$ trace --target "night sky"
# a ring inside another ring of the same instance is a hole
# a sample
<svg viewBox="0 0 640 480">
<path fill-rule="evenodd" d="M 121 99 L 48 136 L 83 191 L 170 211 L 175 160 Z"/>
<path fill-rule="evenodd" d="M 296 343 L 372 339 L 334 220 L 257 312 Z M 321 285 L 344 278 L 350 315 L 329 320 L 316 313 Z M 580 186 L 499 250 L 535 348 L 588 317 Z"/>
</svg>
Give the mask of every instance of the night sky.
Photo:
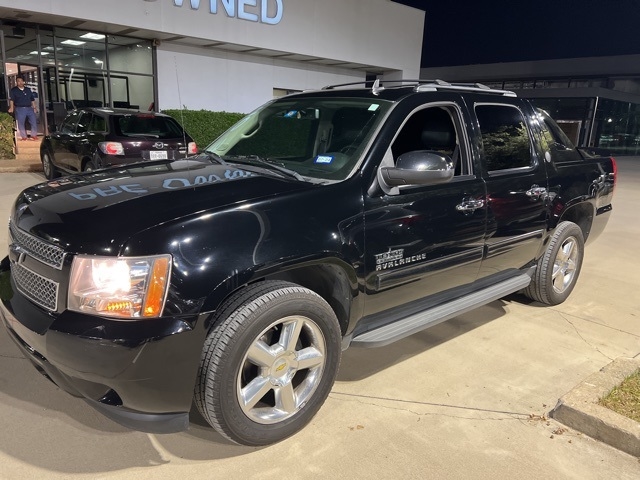
<svg viewBox="0 0 640 480">
<path fill-rule="evenodd" d="M 521 1 L 488 0 L 473 2 L 457 2 L 453 0 L 394 0 L 426 11 L 422 67 L 443 66 L 595 56 L 640 54 L 640 0 L 539 0 Z"/>
</svg>

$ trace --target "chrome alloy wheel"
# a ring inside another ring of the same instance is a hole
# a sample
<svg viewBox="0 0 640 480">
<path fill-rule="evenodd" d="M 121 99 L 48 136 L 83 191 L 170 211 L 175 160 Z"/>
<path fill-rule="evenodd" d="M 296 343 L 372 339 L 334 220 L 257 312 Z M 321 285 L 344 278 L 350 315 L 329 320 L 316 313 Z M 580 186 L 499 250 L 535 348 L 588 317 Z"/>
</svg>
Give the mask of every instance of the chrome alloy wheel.
<svg viewBox="0 0 640 480">
<path fill-rule="evenodd" d="M 553 288 L 556 293 L 563 293 L 572 283 L 575 277 L 578 266 L 579 246 L 575 237 L 569 235 L 563 242 L 554 261 L 552 277 Z"/>
<path fill-rule="evenodd" d="M 44 153 L 42 157 L 43 171 L 44 174 L 47 179 L 53 179 L 54 175 L 54 169 L 49 153 Z"/>
<path fill-rule="evenodd" d="M 248 418 L 260 424 L 272 424 L 284 421 L 299 411 L 313 395 L 320 382 L 326 361 L 326 343 L 321 330 L 315 322 L 305 316 L 289 316 L 278 320 L 265 329 L 252 343 L 243 359 L 237 379 L 237 396 L 241 409 Z"/>
</svg>

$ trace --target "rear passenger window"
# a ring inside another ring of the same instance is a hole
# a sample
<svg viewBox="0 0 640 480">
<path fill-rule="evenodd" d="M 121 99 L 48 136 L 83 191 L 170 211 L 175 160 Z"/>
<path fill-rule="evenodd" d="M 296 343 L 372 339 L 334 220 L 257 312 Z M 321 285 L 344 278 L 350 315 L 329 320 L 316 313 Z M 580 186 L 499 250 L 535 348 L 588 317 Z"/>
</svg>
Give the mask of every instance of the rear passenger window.
<svg viewBox="0 0 640 480">
<path fill-rule="evenodd" d="M 570 140 L 557 124 L 550 118 L 546 112 L 539 110 L 539 113 L 543 122 L 542 141 L 544 150 L 549 152 L 553 161 L 557 162 L 580 161 L 582 158 Z"/>
<path fill-rule="evenodd" d="M 518 108 L 506 105 L 476 105 L 475 110 L 480 128 L 485 159 L 488 171 L 492 172 L 510 169 L 532 167 L 533 163 L 530 136 L 522 113 Z"/>
<path fill-rule="evenodd" d="M 95 132 L 102 132 L 106 131 L 106 125 L 105 118 L 102 117 L 98 115 L 93 115 L 93 117 L 90 126 L 90 131 Z"/>
<path fill-rule="evenodd" d="M 76 127 L 76 133 L 78 134 L 87 132 L 91 119 L 91 114 L 86 112 L 83 112 L 80 117 L 80 118 Z"/>
</svg>

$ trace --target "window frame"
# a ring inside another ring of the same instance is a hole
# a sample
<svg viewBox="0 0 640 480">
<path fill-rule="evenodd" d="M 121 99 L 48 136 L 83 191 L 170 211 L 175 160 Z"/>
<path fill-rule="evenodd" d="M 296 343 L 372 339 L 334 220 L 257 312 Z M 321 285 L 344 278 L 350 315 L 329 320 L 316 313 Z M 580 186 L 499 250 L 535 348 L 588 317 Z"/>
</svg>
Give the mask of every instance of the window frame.
<svg viewBox="0 0 640 480">
<path fill-rule="evenodd" d="M 437 101 L 419 105 L 408 114 L 398 128 L 387 149 L 385 156 L 389 155 L 393 159 L 392 147 L 400 134 L 413 116 L 419 112 L 431 108 L 435 108 L 444 107 L 449 109 L 447 113 L 452 114 L 451 109 L 455 112 L 451 119 L 456 133 L 460 150 L 459 157 L 459 161 L 463 162 L 460 175 L 456 175 L 452 181 L 462 178 L 469 177 L 475 177 L 474 168 L 475 166 L 472 158 L 468 133 L 464 126 L 464 115 L 462 107 L 458 103 L 451 101 Z M 466 169 L 463 169 L 463 163 Z"/>
<path fill-rule="evenodd" d="M 60 134 L 67 134 L 72 135 L 76 133 L 77 125 L 78 121 L 80 118 L 80 111 L 74 111 L 69 114 L 63 121 L 60 127 Z M 66 126 L 70 126 L 68 130 L 64 130 Z"/>
<path fill-rule="evenodd" d="M 551 157 L 551 161 L 555 163 L 565 163 L 569 162 L 582 161 L 583 159 L 573 143 L 548 113 L 542 109 L 538 109 L 540 127 L 541 131 L 540 134 L 543 142 L 548 144 L 543 146 L 549 153 Z M 548 134 L 552 141 L 550 142 L 544 137 Z M 567 154 L 574 158 L 561 158 Z"/>
<path fill-rule="evenodd" d="M 89 126 L 89 131 L 92 133 L 106 133 L 108 130 L 108 119 L 103 116 L 93 112 L 91 122 Z M 103 128 L 98 130 L 96 127 L 97 122 L 102 122 Z"/>
<path fill-rule="evenodd" d="M 395 166 L 396 159 L 393 153 L 392 148 L 403 130 L 412 118 L 419 112 L 431 108 L 436 108 L 445 107 L 450 116 L 456 133 L 458 144 L 460 149 L 458 162 L 461 162 L 461 175 L 456 175 L 445 185 L 449 185 L 478 178 L 479 174 L 476 170 L 476 166 L 472 152 L 470 137 L 467 130 L 464 126 L 466 122 L 465 111 L 460 103 L 450 100 L 444 101 L 437 101 L 420 104 L 408 113 L 400 125 L 396 130 L 395 134 L 389 143 L 386 149 L 381 162 L 378 167 L 378 176 L 380 167 L 386 167 Z M 396 186 L 389 188 L 384 186 L 384 182 L 378 177 L 377 183 L 386 195 L 394 196 L 407 193 L 408 194 L 414 193 L 416 190 L 434 188 L 442 185 L 406 185 Z M 466 167 L 466 173 L 463 173 L 463 166 Z"/>
<path fill-rule="evenodd" d="M 496 176 L 505 175 L 522 172 L 528 172 L 533 171 L 539 166 L 539 161 L 535 147 L 535 137 L 530 124 L 527 121 L 527 117 L 520 106 L 509 103 L 487 102 L 475 102 L 473 106 L 473 114 L 477 123 L 480 140 L 479 144 L 481 148 L 483 160 L 483 167 L 489 176 Z M 489 166 L 484 148 L 483 133 L 482 126 L 478 117 L 476 108 L 480 106 L 489 106 L 509 108 L 515 109 L 519 112 L 528 135 L 530 160 L 530 165 L 494 170 L 489 170 Z"/>
<path fill-rule="evenodd" d="M 84 134 L 90 132 L 90 128 L 93 118 L 93 114 L 88 111 L 81 111 L 77 122 L 76 123 L 75 134 Z M 79 127 L 83 127 L 83 131 L 79 131 Z M 88 121 L 81 123 L 87 117 Z"/>
</svg>

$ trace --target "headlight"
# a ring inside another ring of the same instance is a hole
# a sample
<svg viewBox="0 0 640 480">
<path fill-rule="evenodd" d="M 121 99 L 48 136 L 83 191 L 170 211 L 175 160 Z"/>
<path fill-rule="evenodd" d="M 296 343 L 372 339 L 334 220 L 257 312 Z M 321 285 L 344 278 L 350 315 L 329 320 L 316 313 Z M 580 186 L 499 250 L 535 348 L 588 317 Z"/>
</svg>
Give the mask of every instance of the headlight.
<svg viewBox="0 0 640 480">
<path fill-rule="evenodd" d="M 151 318 L 160 316 L 164 307 L 169 282 L 171 266 L 171 255 L 163 255 L 144 257 L 107 257 L 79 255 L 73 259 L 68 297 L 68 309 L 75 311 L 125 319 Z"/>
</svg>

